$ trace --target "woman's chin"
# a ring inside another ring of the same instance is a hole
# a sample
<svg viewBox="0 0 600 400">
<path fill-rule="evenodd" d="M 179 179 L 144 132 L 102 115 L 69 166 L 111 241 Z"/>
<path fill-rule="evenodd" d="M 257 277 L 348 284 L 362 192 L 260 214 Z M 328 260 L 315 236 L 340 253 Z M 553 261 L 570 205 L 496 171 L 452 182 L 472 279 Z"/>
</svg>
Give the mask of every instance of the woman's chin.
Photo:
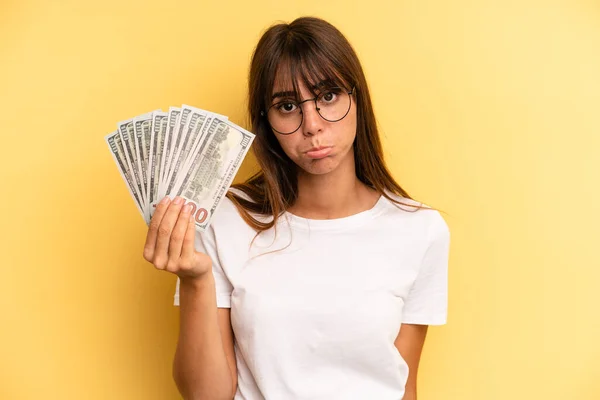
<svg viewBox="0 0 600 400">
<path fill-rule="evenodd" d="M 302 168 L 306 173 L 313 175 L 324 175 L 329 173 L 335 170 L 340 164 L 332 157 L 325 157 L 327 158 L 309 160 L 303 163 Z"/>
</svg>

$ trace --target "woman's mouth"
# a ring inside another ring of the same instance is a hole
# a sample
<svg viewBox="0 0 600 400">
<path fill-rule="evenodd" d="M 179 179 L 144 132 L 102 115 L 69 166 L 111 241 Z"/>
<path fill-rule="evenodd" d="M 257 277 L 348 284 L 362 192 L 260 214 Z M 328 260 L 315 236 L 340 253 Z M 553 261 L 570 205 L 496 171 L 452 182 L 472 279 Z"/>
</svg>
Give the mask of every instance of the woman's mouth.
<svg viewBox="0 0 600 400">
<path fill-rule="evenodd" d="M 319 159 L 327 157 L 332 151 L 332 147 L 330 146 L 322 146 L 320 147 L 316 147 L 311 149 L 305 153 L 309 158 L 315 159 Z"/>
</svg>

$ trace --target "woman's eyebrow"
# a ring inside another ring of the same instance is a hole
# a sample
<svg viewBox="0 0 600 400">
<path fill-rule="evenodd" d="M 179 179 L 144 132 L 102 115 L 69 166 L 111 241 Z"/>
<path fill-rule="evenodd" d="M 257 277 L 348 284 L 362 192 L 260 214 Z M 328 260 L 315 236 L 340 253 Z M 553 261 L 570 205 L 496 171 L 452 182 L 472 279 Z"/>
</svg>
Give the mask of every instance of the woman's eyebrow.
<svg viewBox="0 0 600 400">
<path fill-rule="evenodd" d="M 296 93 L 295 91 L 280 91 L 282 92 L 277 92 L 272 95 L 272 99 L 274 99 L 278 97 L 295 97 Z"/>
<path fill-rule="evenodd" d="M 279 91 L 281 92 L 277 92 L 272 95 L 272 100 L 279 97 L 295 97 L 297 93 L 294 91 Z M 334 82 L 330 79 L 326 79 L 312 86 L 312 90 L 318 89 L 324 87 L 331 86 Z"/>
</svg>

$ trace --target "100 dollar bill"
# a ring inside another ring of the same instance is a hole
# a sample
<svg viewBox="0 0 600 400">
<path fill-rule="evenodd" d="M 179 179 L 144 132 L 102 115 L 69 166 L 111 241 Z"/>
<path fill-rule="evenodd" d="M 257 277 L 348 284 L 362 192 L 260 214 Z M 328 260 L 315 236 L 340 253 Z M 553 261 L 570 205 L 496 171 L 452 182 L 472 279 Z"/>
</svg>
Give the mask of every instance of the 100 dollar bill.
<svg viewBox="0 0 600 400">
<path fill-rule="evenodd" d="M 190 161 L 185 165 L 185 170 L 181 170 L 176 183 L 168 195 L 171 199 L 178 195 L 185 199 L 185 204 L 192 204 L 192 213 L 197 229 L 202 232 L 208 227 L 215 212 L 231 184 L 256 135 L 223 118 L 213 117 L 206 132 L 202 137 L 201 143 L 197 144 L 191 154 Z M 153 212 L 156 207 L 151 207 Z"/>
</svg>

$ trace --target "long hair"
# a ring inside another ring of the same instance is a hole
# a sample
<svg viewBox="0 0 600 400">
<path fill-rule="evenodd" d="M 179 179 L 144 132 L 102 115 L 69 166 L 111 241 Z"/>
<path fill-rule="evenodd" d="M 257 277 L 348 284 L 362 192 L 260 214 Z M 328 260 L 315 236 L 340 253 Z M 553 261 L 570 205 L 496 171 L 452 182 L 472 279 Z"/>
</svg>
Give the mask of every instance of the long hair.
<svg viewBox="0 0 600 400">
<path fill-rule="evenodd" d="M 363 70 L 354 49 L 339 30 L 324 20 L 312 17 L 301 17 L 288 24 L 281 23 L 271 26 L 261 37 L 254 51 L 249 72 L 249 93 L 248 106 L 252 132 L 256 135 L 252 148 L 260 170 L 246 181 L 232 186 L 247 196 L 241 196 L 233 191 L 228 192 L 227 196 L 236 206 L 245 222 L 260 233 L 276 225 L 279 216 L 295 203 L 298 195 L 297 166 L 284 152 L 270 126 L 265 114 L 271 103 L 271 96 L 276 78 L 287 87 L 292 86 L 295 93 L 301 93 L 298 89 L 298 78 L 315 95 L 315 84 L 324 81 L 349 89 L 355 88 L 353 96 L 357 109 L 357 131 L 353 147 L 357 179 L 394 203 L 409 206 L 416 211 L 426 206 L 402 203 L 391 197 L 389 193 L 413 200 L 409 195 L 393 178 L 385 165 L 382 148 L 368 87 Z M 253 217 L 251 213 L 263 216 L 273 216 L 266 219 Z"/>
</svg>

